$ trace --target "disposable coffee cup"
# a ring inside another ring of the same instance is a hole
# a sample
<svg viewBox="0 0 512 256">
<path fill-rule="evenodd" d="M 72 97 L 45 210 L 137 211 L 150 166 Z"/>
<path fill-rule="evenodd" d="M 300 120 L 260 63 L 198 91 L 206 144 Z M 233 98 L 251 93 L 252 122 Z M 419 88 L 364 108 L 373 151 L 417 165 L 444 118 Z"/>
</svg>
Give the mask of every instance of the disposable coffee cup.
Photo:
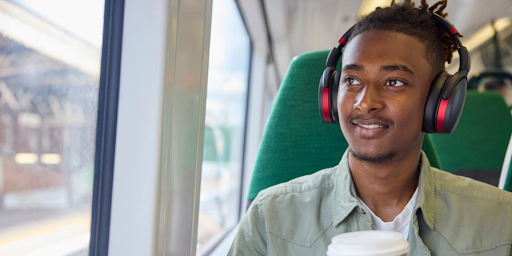
<svg viewBox="0 0 512 256">
<path fill-rule="evenodd" d="M 351 232 L 338 235 L 332 238 L 331 243 L 328 247 L 327 256 L 405 256 L 409 250 L 409 245 L 401 233 L 390 231 L 382 231 L 373 230 L 369 231 L 365 231 Z"/>
</svg>

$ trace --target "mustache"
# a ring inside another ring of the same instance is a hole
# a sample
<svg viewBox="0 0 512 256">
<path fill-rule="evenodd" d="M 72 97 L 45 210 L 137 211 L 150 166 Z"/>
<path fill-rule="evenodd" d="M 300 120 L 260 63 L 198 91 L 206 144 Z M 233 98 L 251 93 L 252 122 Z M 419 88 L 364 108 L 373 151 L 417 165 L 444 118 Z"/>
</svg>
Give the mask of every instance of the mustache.
<svg viewBox="0 0 512 256">
<path fill-rule="evenodd" d="M 375 115 L 356 115 L 358 116 L 351 117 L 347 120 L 351 123 L 354 123 L 359 121 L 362 120 L 375 120 L 380 123 L 385 124 L 389 126 L 394 125 L 394 124 L 393 120 L 381 116 Z"/>
</svg>

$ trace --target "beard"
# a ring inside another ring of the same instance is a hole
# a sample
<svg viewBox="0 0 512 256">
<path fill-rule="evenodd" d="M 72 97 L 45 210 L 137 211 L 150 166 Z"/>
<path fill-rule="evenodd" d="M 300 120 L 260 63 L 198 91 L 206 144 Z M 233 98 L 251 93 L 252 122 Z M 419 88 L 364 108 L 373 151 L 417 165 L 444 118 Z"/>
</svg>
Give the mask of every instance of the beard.
<svg viewBox="0 0 512 256">
<path fill-rule="evenodd" d="M 349 147 L 349 153 L 357 160 L 362 162 L 377 163 L 381 163 L 386 162 L 392 159 L 393 159 L 396 154 L 395 152 L 391 152 L 387 154 L 379 155 L 369 155 L 359 154 L 355 152 Z"/>
</svg>

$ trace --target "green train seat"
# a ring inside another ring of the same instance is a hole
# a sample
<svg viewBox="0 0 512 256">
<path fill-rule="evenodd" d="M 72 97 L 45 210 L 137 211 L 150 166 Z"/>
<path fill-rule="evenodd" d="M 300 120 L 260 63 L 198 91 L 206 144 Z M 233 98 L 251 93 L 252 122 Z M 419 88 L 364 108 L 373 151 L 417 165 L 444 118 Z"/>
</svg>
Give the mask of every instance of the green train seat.
<svg viewBox="0 0 512 256">
<path fill-rule="evenodd" d="M 480 93 L 475 90 L 468 90 L 464 109 L 459 122 L 456 128 L 452 134 L 432 134 L 431 136 L 438 154 L 444 170 L 459 175 L 468 177 L 485 182 L 492 185 L 498 186 L 498 183 L 508 143 L 512 132 L 512 116 L 502 97 L 498 92 L 490 91 Z"/>
<path fill-rule="evenodd" d="M 311 174 L 322 169 L 334 166 L 338 164 L 348 145 L 338 125 L 323 123 L 319 114 L 318 101 L 318 92 L 319 80 L 324 70 L 328 51 L 319 51 L 308 53 L 295 57 L 292 61 L 280 87 L 264 131 L 255 164 L 247 199 L 250 201 L 256 197 L 259 191 L 271 186 L 305 175 Z M 423 148 L 433 166 L 440 167 L 439 160 L 429 135 L 424 137 Z"/>
</svg>

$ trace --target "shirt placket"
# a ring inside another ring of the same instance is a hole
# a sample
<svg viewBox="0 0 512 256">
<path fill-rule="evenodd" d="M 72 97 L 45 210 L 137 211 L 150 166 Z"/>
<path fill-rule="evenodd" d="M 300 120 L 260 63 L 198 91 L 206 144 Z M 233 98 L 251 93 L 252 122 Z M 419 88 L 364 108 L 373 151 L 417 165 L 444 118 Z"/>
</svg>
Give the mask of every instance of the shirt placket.
<svg viewBox="0 0 512 256">
<path fill-rule="evenodd" d="M 431 256 L 431 254 L 419 235 L 419 230 L 418 219 L 416 213 L 418 211 L 414 211 L 412 220 L 411 221 L 411 227 L 413 231 L 412 237 L 410 233 L 409 232 L 409 237 L 408 241 L 410 245 L 410 249 L 416 248 L 415 249 L 414 255 L 411 249 L 409 253 L 408 252 L 408 256 L 427 256 Z"/>
<path fill-rule="evenodd" d="M 373 221 L 371 215 L 365 207 L 361 205 L 359 205 L 358 208 L 358 213 L 360 217 L 362 225 L 362 230 L 373 230 L 374 228 Z"/>
</svg>

